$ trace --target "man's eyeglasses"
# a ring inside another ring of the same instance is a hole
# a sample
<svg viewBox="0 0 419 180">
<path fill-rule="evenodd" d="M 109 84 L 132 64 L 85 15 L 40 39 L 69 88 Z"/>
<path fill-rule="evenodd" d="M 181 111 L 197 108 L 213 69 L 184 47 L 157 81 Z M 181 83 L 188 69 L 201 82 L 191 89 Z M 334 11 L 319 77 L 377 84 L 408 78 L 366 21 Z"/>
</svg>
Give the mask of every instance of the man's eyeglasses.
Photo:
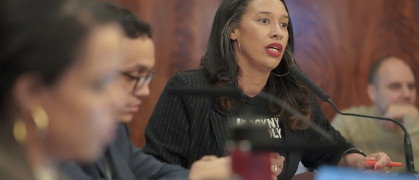
<svg viewBox="0 0 419 180">
<path fill-rule="evenodd" d="M 133 91 L 139 90 L 140 89 L 146 84 L 150 84 L 151 81 L 154 75 L 154 71 L 149 71 L 146 76 L 141 76 L 137 77 L 130 74 L 128 73 L 130 72 L 121 72 L 121 74 L 130 79 L 134 81 L 135 81 L 135 83 Z"/>
</svg>

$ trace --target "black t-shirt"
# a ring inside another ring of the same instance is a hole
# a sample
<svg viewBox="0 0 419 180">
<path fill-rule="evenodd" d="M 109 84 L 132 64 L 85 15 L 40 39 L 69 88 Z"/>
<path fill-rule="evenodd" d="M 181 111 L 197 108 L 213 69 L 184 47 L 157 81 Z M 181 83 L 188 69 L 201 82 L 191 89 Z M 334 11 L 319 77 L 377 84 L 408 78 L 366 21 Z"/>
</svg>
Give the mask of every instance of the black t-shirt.
<svg viewBox="0 0 419 180">
<path fill-rule="evenodd" d="M 285 139 L 285 135 L 282 130 L 284 125 L 284 122 L 280 120 L 281 119 L 274 116 L 277 114 L 272 113 L 269 108 L 269 104 L 267 99 L 258 96 L 252 97 L 244 96 L 242 98 L 242 102 L 235 111 L 236 116 L 233 119 L 233 124 L 237 126 L 248 124 L 262 125 L 267 126 L 267 130 L 269 133 L 271 139 L 275 139 L 275 142 L 281 142 Z"/>
</svg>

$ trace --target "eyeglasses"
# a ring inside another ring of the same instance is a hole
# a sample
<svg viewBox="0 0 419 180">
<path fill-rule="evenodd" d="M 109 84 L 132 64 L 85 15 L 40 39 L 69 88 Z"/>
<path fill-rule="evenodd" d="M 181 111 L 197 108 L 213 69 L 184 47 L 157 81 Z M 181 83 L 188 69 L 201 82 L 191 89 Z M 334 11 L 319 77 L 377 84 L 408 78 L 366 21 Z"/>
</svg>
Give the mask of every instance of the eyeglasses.
<svg viewBox="0 0 419 180">
<path fill-rule="evenodd" d="M 133 91 L 136 91 L 142 88 L 144 85 L 149 84 L 154 76 L 154 71 L 150 71 L 146 74 L 148 75 L 137 77 L 132 75 L 127 72 L 121 72 L 121 74 L 130 79 L 134 81 L 135 81 L 135 83 Z"/>
</svg>

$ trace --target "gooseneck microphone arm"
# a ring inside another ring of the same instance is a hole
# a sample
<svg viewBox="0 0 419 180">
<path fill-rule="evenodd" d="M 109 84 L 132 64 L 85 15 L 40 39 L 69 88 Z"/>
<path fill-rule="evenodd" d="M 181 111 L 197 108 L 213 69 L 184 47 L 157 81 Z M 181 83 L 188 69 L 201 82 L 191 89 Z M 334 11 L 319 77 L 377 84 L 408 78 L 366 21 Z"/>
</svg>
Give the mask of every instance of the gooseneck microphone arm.
<svg viewBox="0 0 419 180">
<path fill-rule="evenodd" d="M 242 98 L 243 93 L 240 89 L 236 88 L 222 88 L 200 87 L 170 87 L 167 92 L 174 95 L 183 96 L 203 96 L 212 97 L 227 96 L 235 98 Z M 336 144 L 335 140 L 324 130 L 317 125 L 306 118 L 303 114 L 291 107 L 283 101 L 275 96 L 268 93 L 262 91 L 257 95 L 263 98 L 271 100 L 276 103 L 290 113 L 294 115 L 323 137 L 332 144 Z"/>
<path fill-rule="evenodd" d="M 309 120 L 302 114 L 298 111 L 291 107 L 283 101 L 276 97 L 268 93 L 262 91 L 257 95 L 263 98 L 271 100 L 275 103 L 280 105 L 283 108 L 290 113 L 294 115 L 299 119 L 305 123 L 310 127 L 316 132 L 318 133 L 328 141 L 333 144 L 335 144 L 336 143 L 334 139 L 324 130 Z"/>
<path fill-rule="evenodd" d="M 345 113 L 341 112 L 340 110 L 333 102 L 330 98 L 328 94 L 325 92 L 307 77 L 299 70 L 295 67 L 291 67 L 290 70 L 291 74 L 295 76 L 295 78 L 301 82 L 305 85 L 324 101 L 330 103 L 337 112 L 342 115 L 347 116 L 353 116 L 365 118 L 382 120 L 386 121 L 390 121 L 396 124 L 403 130 L 404 134 L 404 149 L 406 165 L 407 172 L 410 173 L 415 174 L 414 160 L 411 140 L 409 135 L 406 129 L 403 124 L 396 120 L 389 118 L 380 117 L 364 115 L 359 114 Z"/>
<path fill-rule="evenodd" d="M 332 100 L 328 99 L 327 103 L 328 102 L 329 102 L 339 114 L 347 116 L 354 116 L 366 118 L 383 120 L 388 121 L 390 121 L 396 124 L 400 127 L 401 127 L 404 133 L 404 148 L 405 154 L 406 166 L 407 172 L 411 173 L 415 173 L 414 163 L 414 159 L 413 154 L 412 145 L 409 134 L 408 133 L 405 127 L 398 121 L 393 119 L 381 117 L 377 117 L 364 115 L 359 114 L 345 113 L 341 112 L 338 107 L 334 104 Z"/>
</svg>

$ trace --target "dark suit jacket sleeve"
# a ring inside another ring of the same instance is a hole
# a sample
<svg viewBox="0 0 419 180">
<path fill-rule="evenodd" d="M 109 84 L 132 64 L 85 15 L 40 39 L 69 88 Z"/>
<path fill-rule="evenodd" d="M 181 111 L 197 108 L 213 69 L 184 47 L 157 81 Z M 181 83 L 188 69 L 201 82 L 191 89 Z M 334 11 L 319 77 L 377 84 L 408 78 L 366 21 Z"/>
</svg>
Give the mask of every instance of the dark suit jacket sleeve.
<svg viewBox="0 0 419 180">
<path fill-rule="evenodd" d="M 114 180 L 127 180 L 150 179 L 187 179 L 189 172 L 190 171 L 180 166 L 167 164 L 160 161 L 150 155 L 145 154 L 143 151 L 135 147 L 130 140 L 128 126 L 125 124 L 120 124 L 118 127 L 117 137 L 114 141 L 108 148 L 113 166 L 113 172 Z M 101 167 L 97 164 L 101 162 L 99 160 L 93 164 L 88 164 L 81 166 L 74 163 L 68 163 L 61 165 L 61 169 L 70 177 L 75 180 L 104 180 L 103 176 L 98 168 Z"/>
<path fill-rule="evenodd" d="M 313 103 L 313 116 L 312 120 L 323 129 L 330 134 L 337 144 L 347 144 L 346 148 L 338 150 L 320 151 L 304 151 L 301 162 L 307 167 L 316 168 L 320 166 L 325 164 L 332 165 L 337 165 L 339 161 L 342 157 L 342 153 L 347 149 L 354 147 L 354 146 L 348 143 L 345 139 L 340 133 L 340 132 L 334 129 L 331 125 L 328 119 L 327 119 L 314 98 L 311 100 Z M 322 139 L 316 132 L 310 131 L 310 136 L 315 137 Z"/>
<path fill-rule="evenodd" d="M 121 177 L 115 178 L 112 180 L 129 180 L 152 179 L 188 179 L 189 171 L 177 165 L 172 165 L 160 162 L 150 155 L 147 155 L 143 153 L 140 153 L 134 158 L 139 159 L 142 161 L 132 162 L 133 173 L 136 178 L 127 178 Z M 66 163 L 61 165 L 61 170 L 65 173 L 68 178 L 75 180 L 108 180 L 105 178 L 101 178 L 101 177 L 89 174 L 82 170 L 78 164 L 74 163 Z"/>
<path fill-rule="evenodd" d="M 152 156 L 144 153 L 141 149 L 136 148 L 133 144 L 129 139 L 129 131 L 127 125 L 124 125 L 125 133 L 125 139 L 129 140 L 124 143 L 124 144 L 128 145 L 128 151 L 129 156 L 126 156 L 127 160 L 132 171 L 136 179 L 187 179 L 189 172 L 190 171 L 178 165 L 175 165 L 164 163 Z"/>
<path fill-rule="evenodd" d="M 81 169 L 80 165 L 76 164 L 77 163 L 67 162 L 69 163 L 64 163 L 60 165 L 60 168 L 67 176 L 68 177 L 73 180 L 107 180 L 104 178 L 96 178 L 93 176 L 91 176 L 86 173 Z"/>
<path fill-rule="evenodd" d="M 144 148 L 143 148 L 146 153 L 154 156 L 158 159 L 173 164 L 178 164 L 189 168 L 188 157 L 190 140 L 190 136 L 189 116 L 187 108 L 194 105 L 192 104 L 184 105 L 188 103 L 188 98 L 168 94 L 167 89 L 169 87 L 185 87 L 189 86 L 188 80 L 184 78 L 179 74 L 177 74 L 169 80 L 159 99 L 148 123 L 145 132 L 146 144 Z"/>
</svg>

